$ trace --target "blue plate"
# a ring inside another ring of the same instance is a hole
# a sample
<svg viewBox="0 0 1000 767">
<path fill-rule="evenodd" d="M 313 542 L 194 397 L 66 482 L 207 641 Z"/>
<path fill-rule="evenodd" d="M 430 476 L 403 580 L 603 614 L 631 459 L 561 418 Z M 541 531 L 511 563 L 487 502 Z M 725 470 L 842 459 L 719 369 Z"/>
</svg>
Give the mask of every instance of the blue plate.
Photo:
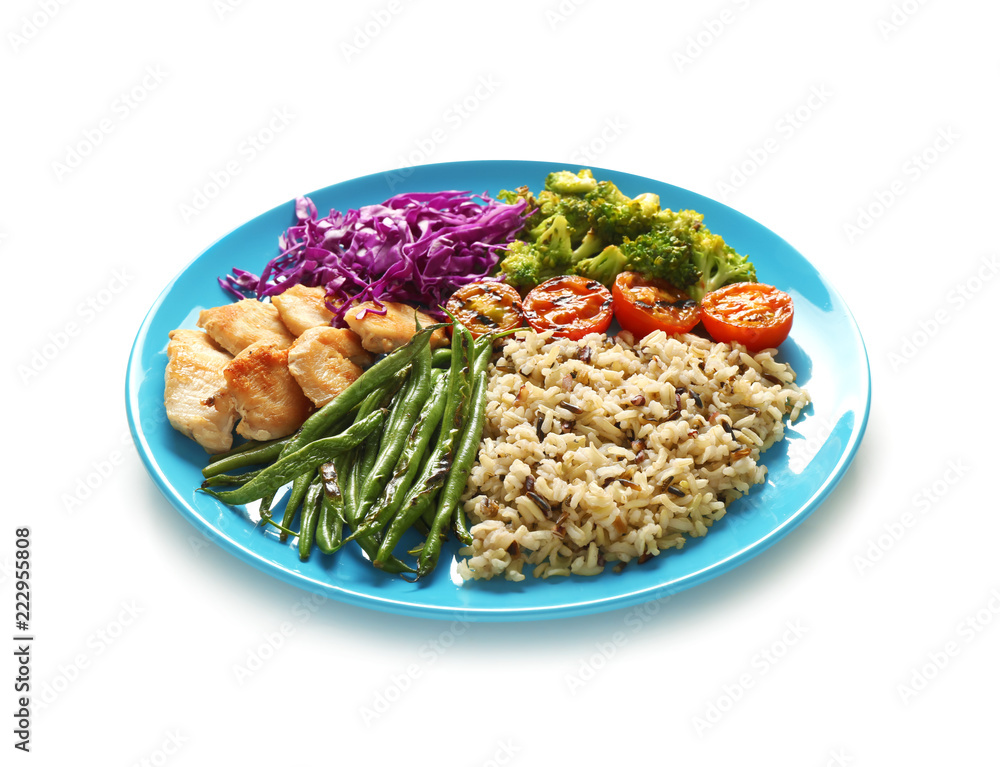
<svg viewBox="0 0 1000 767">
<path fill-rule="evenodd" d="M 171 428 L 162 408 L 168 332 L 177 327 L 194 327 L 199 310 L 228 302 L 215 279 L 236 267 L 257 271 L 277 253 L 277 238 L 295 219 L 291 201 L 255 218 L 209 247 L 168 285 L 145 317 L 132 349 L 126 381 L 126 400 L 131 434 L 149 472 L 166 497 L 193 525 L 244 561 L 297 586 L 344 602 L 415 616 L 486 621 L 538 619 L 579 615 L 629 606 L 692 587 L 745 562 L 782 538 L 818 507 L 846 472 L 862 439 L 870 408 L 870 370 L 861 335 L 845 303 L 809 262 L 776 234 L 727 206 L 664 182 L 594 167 L 597 178 L 613 180 L 626 194 L 659 193 L 663 207 L 696 209 L 704 214 L 706 224 L 740 252 L 750 254 L 761 279 L 793 295 L 796 311 L 792 336 L 781 346 L 781 358 L 791 363 L 814 402 L 787 432 L 787 438 L 763 455 L 769 479 L 731 506 L 728 513 L 704 538 L 689 540 L 682 551 L 667 553 L 616 575 L 607 571 L 603 576 L 461 583 L 456 574 L 457 547 L 448 544 L 433 576 L 415 584 L 375 571 L 352 545 L 331 558 L 315 552 L 308 562 L 300 563 L 294 541 L 282 545 L 268 527 L 257 524 L 252 509 L 233 509 L 196 490 L 207 457 L 201 448 Z M 399 192 L 457 189 L 492 192 L 524 185 L 539 189 L 548 173 L 566 167 L 564 163 L 479 161 L 425 165 L 346 181 L 309 194 L 321 212 L 377 203 Z"/>
</svg>

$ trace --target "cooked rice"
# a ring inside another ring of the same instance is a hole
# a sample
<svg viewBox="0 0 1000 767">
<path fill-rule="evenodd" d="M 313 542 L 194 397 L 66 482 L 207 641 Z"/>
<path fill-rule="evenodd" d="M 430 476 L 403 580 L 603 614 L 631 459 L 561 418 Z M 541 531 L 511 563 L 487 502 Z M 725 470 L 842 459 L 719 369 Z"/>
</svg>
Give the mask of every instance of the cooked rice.
<svg viewBox="0 0 1000 767">
<path fill-rule="evenodd" d="M 474 541 L 460 551 L 459 574 L 466 579 L 490 578 L 502 573 L 507 579 L 522 580 L 528 564 L 536 577 L 600 574 L 606 563 L 643 561 L 667 549 L 683 547 L 686 536 L 701 537 L 725 513 L 727 505 L 764 480 L 767 468 L 758 462 L 761 453 L 784 436 L 783 417 L 793 420 L 808 403 L 808 394 L 794 384 L 795 373 L 768 350 L 752 356 L 742 349 L 691 335 L 672 337 L 657 331 L 636 344 L 626 332 L 612 338 L 594 334 L 578 342 L 525 331 L 507 340 L 500 358 L 491 368 L 484 438 L 463 499 Z"/>
</svg>

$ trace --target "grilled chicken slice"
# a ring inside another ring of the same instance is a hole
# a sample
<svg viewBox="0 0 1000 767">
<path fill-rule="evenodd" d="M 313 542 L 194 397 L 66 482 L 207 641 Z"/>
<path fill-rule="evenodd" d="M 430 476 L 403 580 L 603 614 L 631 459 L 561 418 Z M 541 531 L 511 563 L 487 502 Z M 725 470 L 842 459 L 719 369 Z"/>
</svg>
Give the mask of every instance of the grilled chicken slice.
<svg viewBox="0 0 1000 767">
<path fill-rule="evenodd" d="M 249 439 L 268 440 L 290 435 L 301 425 L 312 411 L 312 405 L 288 370 L 288 350 L 266 341 L 259 341 L 248 346 L 225 367 L 224 374 L 237 413 L 242 419 L 236 427 L 237 433 Z"/>
<path fill-rule="evenodd" d="M 378 310 L 378 306 L 372 302 L 365 302 L 347 311 L 344 318 L 352 330 L 360 336 L 363 347 L 367 350 L 376 353 L 388 353 L 408 342 L 416 332 L 415 314 L 419 319 L 422 328 L 436 323 L 432 318 L 408 305 L 394 302 L 383 302 L 383 307 L 386 311 L 383 316 L 368 310 Z M 430 345 L 435 348 L 449 344 L 444 329 L 438 329 L 432 334 Z"/>
<path fill-rule="evenodd" d="M 364 372 L 360 364 L 370 364 L 372 357 L 361 347 L 359 337 L 352 330 L 327 327 L 316 327 L 306 330 L 288 349 L 288 369 L 306 395 L 317 407 L 321 407 L 338 395 L 359 377 Z"/>
<path fill-rule="evenodd" d="M 205 330 L 213 340 L 233 355 L 237 355 L 250 345 L 257 342 L 266 342 L 281 348 L 287 348 L 294 341 L 294 337 L 281 321 L 277 308 L 272 304 L 249 298 L 230 304 L 203 310 L 200 314 L 197 325 Z"/>
<path fill-rule="evenodd" d="M 231 356 L 217 345 L 203 331 L 178 329 L 170 332 L 167 349 L 168 361 L 166 368 L 164 401 L 169 422 L 175 429 L 195 441 L 210 453 L 224 452 L 232 447 L 232 433 L 236 417 L 234 403 L 229 395 L 223 371 L 232 360 Z"/>
<path fill-rule="evenodd" d="M 322 328 L 322 333 L 317 335 L 342 355 L 361 368 L 366 368 L 374 362 L 374 356 L 363 348 L 360 337 L 353 331 L 349 329 L 329 328 Z"/>
<path fill-rule="evenodd" d="M 300 336 L 308 329 L 314 327 L 329 326 L 334 314 L 326 307 L 326 292 L 324 287 L 312 287 L 296 284 L 279 294 L 273 296 L 272 301 L 284 325 L 296 336 Z"/>
</svg>

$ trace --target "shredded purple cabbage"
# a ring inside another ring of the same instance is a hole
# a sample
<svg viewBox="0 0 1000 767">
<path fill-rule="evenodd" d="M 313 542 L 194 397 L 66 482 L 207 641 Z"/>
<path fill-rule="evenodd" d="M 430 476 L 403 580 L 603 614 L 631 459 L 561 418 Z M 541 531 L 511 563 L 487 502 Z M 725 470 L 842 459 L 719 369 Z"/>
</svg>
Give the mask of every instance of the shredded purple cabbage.
<svg viewBox="0 0 1000 767">
<path fill-rule="evenodd" d="M 374 301 L 377 305 L 389 301 L 423 305 L 434 313 L 460 285 L 489 278 L 500 258 L 499 252 L 524 225 L 524 201 L 509 206 L 486 196 L 457 191 L 398 194 L 383 203 L 341 213 L 333 209 L 326 218 L 318 219 L 316 207 L 308 197 L 296 198 L 295 213 L 300 224 L 290 227 L 279 239 L 280 254 L 266 265 L 260 277 L 239 268 L 218 281 L 223 289 L 238 299 L 255 296 L 259 299 L 278 294 L 295 284 L 325 287 L 336 326 L 345 326 L 343 316 L 354 302 Z"/>
</svg>

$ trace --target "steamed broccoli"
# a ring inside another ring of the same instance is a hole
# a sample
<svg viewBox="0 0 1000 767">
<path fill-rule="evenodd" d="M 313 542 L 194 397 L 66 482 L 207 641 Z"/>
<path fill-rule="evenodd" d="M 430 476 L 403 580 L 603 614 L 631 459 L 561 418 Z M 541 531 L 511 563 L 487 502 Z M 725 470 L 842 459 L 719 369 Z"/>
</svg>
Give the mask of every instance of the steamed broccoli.
<svg viewBox="0 0 1000 767">
<path fill-rule="evenodd" d="M 545 183 L 545 190 L 561 195 L 583 195 L 595 190 L 598 185 L 590 169 L 582 169 L 576 174 L 565 170 L 552 173 L 547 176 Z"/>
<path fill-rule="evenodd" d="M 693 262 L 700 275 L 698 283 L 687 291 L 695 300 L 700 300 L 705 294 L 723 286 L 737 282 L 757 282 L 755 267 L 746 255 L 741 256 L 730 246 L 726 244 L 721 236 L 713 234 L 703 227 L 696 235 L 698 242 L 693 251 Z"/>
<path fill-rule="evenodd" d="M 694 266 L 692 257 L 693 247 L 688 231 L 677 231 L 667 226 L 660 225 L 634 239 L 624 241 L 620 247 L 627 265 L 622 268 L 662 279 L 684 290 L 695 283 L 701 275 Z"/>
<path fill-rule="evenodd" d="M 561 196 L 548 190 L 543 190 L 538 196 L 539 210 L 545 218 L 530 228 L 524 231 L 528 239 L 537 238 L 549 225 L 555 216 L 565 216 L 573 247 L 578 246 L 590 228 L 591 206 L 583 197 Z"/>
<path fill-rule="evenodd" d="M 649 232 L 622 244 L 621 249 L 626 258 L 627 269 L 663 279 L 687 292 L 697 302 L 707 293 L 732 282 L 756 281 L 755 269 L 746 256 L 741 256 L 719 236 L 712 233 L 703 224 L 703 215 L 692 210 L 672 211 L 668 209 L 656 215 L 656 222 Z"/>
<path fill-rule="evenodd" d="M 626 269 L 626 257 L 618 246 L 609 245 L 594 256 L 578 261 L 574 268 L 574 273 L 600 282 L 608 286 L 613 283 L 617 274 Z"/>
<path fill-rule="evenodd" d="M 585 235 L 579 245 L 573 252 L 574 263 L 598 254 L 605 246 L 605 242 L 590 229 Z"/>
<path fill-rule="evenodd" d="M 566 219 L 562 216 L 553 216 L 551 221 L 534 240 L 525 241 L 515 240 L 507 246 L 507 252 L 501 263 L 501 267 L 509 283 L 517 287 L 530 288 L 551 277 L 576 273 L 578 263 L 600 253 L 605 244 L 592 232 L 587 232 L 578 246 L 574 249 Z"/>
<path fill-rule="evenodd" d="M 501 263 L 501 267 L 509 283 L 517 287 L 532 287 L 551 277 L 569 273 L 574 263 L 573 251 L 566 219 L 561 216 L 555 216 L 544 230 L 532 241 L 516 240 L 507 245 L 507 252 Z"/>
<path fill-rule="evenodd" d="M 578 246 L 591 227 L 590 219 L 592 211 L 592 205 L 581 196 L 564 195 L 549 189 L 545 189 L 535 196 L 526 185 L 513 190 L 501 190 L 496 198 L 507 204 L 515 204 L 523 200 L 525 204 L 525 218 L 523 227 L 518 236 L 529 241 L 535 241 L 551 226 L 556 216 L 563 216 L 566 220 L 573 245 Z M 578 178 L 570 173 L 571 178 Z"/>
<path fill-rule="evenodd" d="M 523 240 L 514 240 L 507 245 L 500 265 L 507 282 L 512 285 L 519 288 L 530 288 L 541 282 L 542 258 L 536 245 Z"/>
<path fill-rule="evenodd" d="M 532 240 L 536 239 L 551 226 L 552 222 L 559 216 L 566 221 L 567 230 L 574 245 L 579 244 L 590 228 L 586 210 L 581 210 L 578 205 L 560 203 L 551 205 L 543 205 L 541 209 L 546 216 L 534 226 L 524 232 L 527 239 Z"/>
<path fill-rule="evenodd" d="M 531 205 L 530 202 L 534 200 L 534 196 L 526 184 L 513 190 L 501 189 L 495 198 L 506 204 L 513 205 L 523 199 L 529 201 L 529 210 L 525 210 L 530 213 L 530 209 L 538 205 Z"/>
<path fill-rule="evenodd" d="M 526 204 L 524 210 L 525 220 L 521 231 L 517 236 L 522 236 L 550 215 L 541 209 L 541 204 L 526 185 L 513 190 L 501 190 L 495 198 L 509 205 L 513 205 L 523 200 Z"/>
<path fill-rule="evenodd" d="M 610 285 L 619 271 L 630 270 L 667 280 L 698 301 L 708 292 L 729 283 L 757 280 L 753 265 L 704 226 L 702 214 L 689 210 L 661 210 L 658 195 L 649 193 L 630 198 L 609 181 L 597 181 L 586 168 L 574 174 L 570 170 L 550 173 L 543 189 L 536 198 L 527 187 L 501 192 L 498 198 L 509 203 L 525 200 L 527 218 L 518 239 L 510 244 L 500 265 L 510 284 L 527 289 L 549 278 L 563 274 L 578 274 Z"/>
<path fill-rule="evenodd" d="M 598 182 L 595 191 L 587 194 L 586 198 L 591 206 L 591 226 L 597 234 L 610 243 L 620 242 L 626 238 L 634 238 L 650 229 L 660 208 L 658 195 L 653 194 L 644 194 L 632 199 L 622 193 L 614 183 L 607 181 Z"/>
</svg>

